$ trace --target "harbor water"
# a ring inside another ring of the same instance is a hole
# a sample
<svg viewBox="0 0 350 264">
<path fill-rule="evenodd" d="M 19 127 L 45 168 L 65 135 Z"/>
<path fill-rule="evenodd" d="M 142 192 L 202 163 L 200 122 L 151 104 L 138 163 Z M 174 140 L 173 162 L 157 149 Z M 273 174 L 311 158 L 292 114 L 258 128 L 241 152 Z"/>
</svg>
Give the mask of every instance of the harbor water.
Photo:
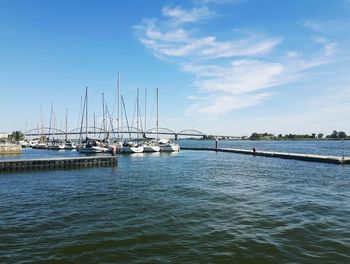
<svg viewBox="0 0 350 264">
<path fill-rule="evenodd" d="M 0 174 L 0 263 L 222 263 L 350 263 L 350 166 L 223 153 L 195 151 L 180 151 L 180 153 L 169 153 L 119 155 L 117 168 L 97 168 Z M 260 150 L 307 153 L 341 156 L 342 152 L 350 156 L 349 141 L 345 142 L 343 151 L 340 141 L 219 141 L 219 147 L 250 148 L 254 147 Z M 63 155 L 77 156 L 77 152 L 61 152 L 25 149 L 21 155 L 14 158 L 32 158 Z M 214 147 L 215 141 L 180 141 L 181 146 Z M 0 157 L 4 159 L 15 157 Z"/>
</svg>

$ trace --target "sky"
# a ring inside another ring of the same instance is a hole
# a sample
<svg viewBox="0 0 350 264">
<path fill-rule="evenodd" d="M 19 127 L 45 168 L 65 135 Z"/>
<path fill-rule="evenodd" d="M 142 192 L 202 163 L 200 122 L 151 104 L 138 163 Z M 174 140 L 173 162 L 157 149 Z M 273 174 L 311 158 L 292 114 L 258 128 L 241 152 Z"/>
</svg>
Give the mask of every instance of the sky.
<svg viewBox="0 0 350 264">
<path fill-rule="evenodd" d="M 42 122 L 48 127 L 52 103 L 55 115 L 55 128 L 63 128 L 65 115 L 67 110 L 69 129 L 79 128 L 81 101 L 87 85 L 89 93 L 89 122 L 92 126 L 94 112 L 98 124 L 102 119 L 102 93 L 104 93 L 111 116 L 115 123 L 117 109 L 116 98 L 118 71 L 120 75 L 120 88 L 124 98 L 129 124 L 135 119 L 135 102 L 138 88 L 140 92 L 140 112 L 144 123 L 146 110 L 146 129 L 156 127 L 156 88 L 159 88 L 159 126 L 178 131 L 185 129 L 196 129 L 208 134 L 240 136 L 249 135 L 254 132 L 286 133 L 319 133 L 330 134 L 334 130 L 350 132 L 350 0 L 295 0 L 291 1 L 271 0 L 209 0 L 175 1 L 170 0 L 86 1 L 0 0 L 0 132 L 35 129 Z"/>
</svg>

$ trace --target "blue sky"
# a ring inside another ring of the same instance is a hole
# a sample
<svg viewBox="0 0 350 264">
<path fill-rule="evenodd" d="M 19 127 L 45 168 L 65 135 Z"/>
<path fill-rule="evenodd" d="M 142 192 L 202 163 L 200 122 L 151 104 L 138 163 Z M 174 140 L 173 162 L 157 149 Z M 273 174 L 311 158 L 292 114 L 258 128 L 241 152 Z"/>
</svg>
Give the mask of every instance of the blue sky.
<svg viewBox="0 0 350 264">
<path fill-rule="evenodd" d="M 254 132 L 291 133 L 331 133 L 333 129 L 345 131 L 350 134 L 350 33 L 350 0 L 295 0 L 291 1 L 269 0 L 209 0 L 175 1 L 11 1 L 0 0 L 0 131 L 24 130 L 36 126 L 40 119 L 40 105 L 42 106 L 45 124 L 49 121 L 51 101 L 53 102 L 58 128 L 62 127 L 66 108 L 69 112 L 69 128 L 77 128 L 80 103 L 85 87 L 89 87 L 89 101 L 90 124 L 94 113 L 101 119 L 102 112 L 101 93 L 105 93 L 109 107 L 112 111 L 116 93 L 117 73 L 121 74 L 121 89 L 125 98 L 129 119 L 132 119 L 137 89 L 140 89 L 142 110 L 144 102 L 144 89 L 147 89 L 148 128 L 155 126 L 155 87 L 160 89 L 160 126 L 176 130 L 195 128 L 207 133 L 231 135 L 248 135 Z"/>
</svg>

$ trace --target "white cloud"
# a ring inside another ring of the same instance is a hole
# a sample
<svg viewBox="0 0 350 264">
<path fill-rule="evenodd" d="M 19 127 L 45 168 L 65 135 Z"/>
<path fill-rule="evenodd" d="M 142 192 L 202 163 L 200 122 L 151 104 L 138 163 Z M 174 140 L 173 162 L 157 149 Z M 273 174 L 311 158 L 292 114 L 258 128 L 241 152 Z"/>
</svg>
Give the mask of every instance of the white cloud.
<svg viewBox="0 0 350 264">
<path fill-rule="evenodd" d="M 233 110 L 247 107 L 255 105 L 259 103 L 273 94 L 267 93 L 262 93 L 258 94 L 250 95 L 251 94 L 243 95 L 228 95 L 214 96 L 202 98 L 203 97 L 196 98 L 191 97 L 190 99 L 197 101 L 186 111 L 187 115 L 191 115 L 196 112 L 203 114 L 214 116 L 221 115 L 225 114 Z"/>
<path fill-rule="evenodd" d="M 230 62 L 229 65 L 217 66 L 219 65 L 209 65 L 201 66 L 185 65 L 183 68 L 184 71 L 194 73 L 199 77 L 195 83 L 198 88 L 207 92 L 225 92 L 231 94 L 241 94 L 248 93 L 253 91 L 280 84 L 286 81 L 281 78 L 284 72 L 284 65 L 277 63 L 269 63 L 256 60 L 236 60 Z"/>
<path fill-rule="evenodd" d="M 196 56 L 205 59 L 226 58 L 238 56 L 254 56 L 267 54 L 269 52 L 281 42 L 281 38 L 264 38 L 257 35 L 252 35 L 245 38 L 222 41 L 218 40 L 215 36 L 208 35 L 199 37 L 193 36 L 190 31 L 179 26 L 173 27 L 167 27 L 163 30 L 161 29 L 162 25 L 157 26 L 156 21 L 154 20 L 144 20 L 142 24 L 135 27 L 141 35 L 140 40 L 144 45 L 152 50 L 157 56 L 178 57 Z"/>
<path fill-rule="evenodd" d="M 322 37 L 316 37 L 312 40 L 318 48 L 313 52 L 303 56 L 298 50 L 291 50 L 283 53 L 280 57 L 270 56 L 282 41 L 281 37 L 269 37 L 247 31 L 243 37 L 241 32 L 236 36 L 237 31 L 228 39 L 222 40 L 212 34 L 200 34 L 199 29 L 188 26 L 214 16 L 214 12 L 210 11 L 206 6 L 186 10 L 178 6 L 174 8 L 166 7 L 162 9 L 165 20 L 145 20 L 136 27 L 140 41 L 158 57 L 166 59 L 178 64 L 183 71 L 194 74 L 193 84 L 197 89 L 197 95 L 190 97 L 193 105 L 187 109 L 187 114 L 196 113 L 219 115 L 227 113 L 233 110 L 258 104 L 273 94 L 265 89 L 297 81 L 303 72 L 307 69 L 328 63 L 336 50 L 337 44 Z M 322 24 L 306 20 L 303 25 L 315 31 L 323 31 Z"/>
<path fill-rule="evenodd" d="M 191 10 L 187 10 L 183 9 L 179 6 L 178 6 L 174 8 L 169 7 L 165 7 L 161 10 L 164 16 L 172 19 L 172 22 L 177 23 L 181 23 L 198 22 L 205 19 L 212 17 L 215 13 L 207 8 L 209 7 L 200 7 L 192 8 Z"/>
<path fill-rule="evenodd" d="M 300 53 L 297 51 L 288 51 L 286 54 L 287 57 L 290 58 L 295 58 L 300 56 Z"/>
<path fill-rule="evenodd" d="M 347 21 L 335 20 L 328 20 L 320 21 L 322 20 L 317 21 L 313 20 L 305 20 L 300 23 L 298 23 L 308 29 L 317 33 L 328 34 L 328 33 L 333 34 L 336 32 L 343 32 L 350 29 L 350 25 Z M 349 6 L 350 8 L 350 3 Z"/>
</svg>

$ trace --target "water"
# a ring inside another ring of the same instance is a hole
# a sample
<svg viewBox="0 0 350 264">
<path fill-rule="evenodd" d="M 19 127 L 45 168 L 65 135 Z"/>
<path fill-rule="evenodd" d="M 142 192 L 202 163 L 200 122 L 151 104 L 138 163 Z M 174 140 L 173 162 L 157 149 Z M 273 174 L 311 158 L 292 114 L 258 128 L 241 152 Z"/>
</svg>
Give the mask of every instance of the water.
<svg viewBox="0 0 350 264">
<path fill-rule="evenodd" d="M 185 262 L 198 263 L 350 263 L 350 166 L 318 163 L 250 156 L 226 153 L 182 151 L 178 154 L 160 154 L 120 155 L 117 168 L 94 168 L 90 169 L 0 174 L 0 263 L 125 263 L 136 262 L 181 263 Z M 28 150 L 24 155 L 40 156 L 43 150 Z M 289 143 L 280 142 L 280 151 L 291 149 Z M 297 142 L 301 148 L 308 149 L 308 143 Z M 187 141 L 180 144 L 200 144 L 200 141 Z M 219 144 L 236 144 L 240 142 L 219 142 Z M 320 149 L 335 149 L 330 146 L 321 146 Z M 209 145 L 214 142 L 202 142 Z"/>
</svg>

